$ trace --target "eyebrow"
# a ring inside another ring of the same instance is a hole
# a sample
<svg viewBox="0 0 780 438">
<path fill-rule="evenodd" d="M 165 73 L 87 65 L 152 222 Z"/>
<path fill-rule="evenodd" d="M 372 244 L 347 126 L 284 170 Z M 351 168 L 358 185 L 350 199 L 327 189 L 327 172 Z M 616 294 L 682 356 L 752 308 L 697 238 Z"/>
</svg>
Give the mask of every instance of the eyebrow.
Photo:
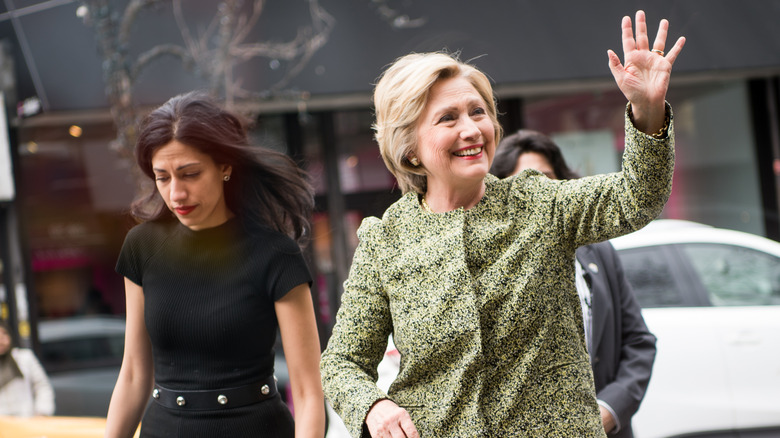
<svg viewBox="0 0 780 438">
<path fill-rule="evenodd" d="M 486 105 L 483 99 L 476 97 L 465 97 L 463 99 L 468 107 L 473 106 L 482 106 Z M 456 105 L 446 104 L 446 105 L 438 108 L 434 108 L 434 112 L 444 112 L 458 110 L 460 105 Z"/>
<path fill-rule="evenodd" d="M 179 166 L 173 170 L 179 171 L 192 166 L 194 166 L 200 164 L 199 162 L 192 162 L 194 163 L 190 163 Z M 167 172 L 167 170 L 153 167 L 153 171 L 158 172 Z"/>
</svg>

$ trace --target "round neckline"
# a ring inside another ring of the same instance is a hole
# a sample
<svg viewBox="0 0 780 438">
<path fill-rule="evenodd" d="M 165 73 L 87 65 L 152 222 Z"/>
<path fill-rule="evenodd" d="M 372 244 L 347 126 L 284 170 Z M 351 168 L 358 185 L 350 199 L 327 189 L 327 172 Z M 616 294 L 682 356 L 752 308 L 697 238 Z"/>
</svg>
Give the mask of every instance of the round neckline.
<svg viewBox="0 0 780 438">
<path fill-rule="evenodd" d="M 238 216 L 233 216 L 221 224 L 211 227 L 198 230 L 194 230 L 190 228 L 178 221 L 177 228 L 182 234 L 194 237 L 206 237 L 220 235 L 228 231 L 235 229 L 238 222 Z"/>
<path fill-rule="evenodd" d="M 418 209 L 427 215 L 437 216 L 441 217 L 447 215 L 460 212 L 467 213 L 479 210 L 486 204 L 486 199 L 491 191 L 491 185 L 487 175 L 492 175 L 488 173 L 483 181 L 485 185 L 485 189 L 482 196 L 479 201 L 470 208 L 466 209 L 462 206 L 455 209 L 443 212 L 437 212 L 426 209 L 423 203 L 425 196 L 424 194 L 415 193 L 413 198 L 417 205 Z"/>
</svg>

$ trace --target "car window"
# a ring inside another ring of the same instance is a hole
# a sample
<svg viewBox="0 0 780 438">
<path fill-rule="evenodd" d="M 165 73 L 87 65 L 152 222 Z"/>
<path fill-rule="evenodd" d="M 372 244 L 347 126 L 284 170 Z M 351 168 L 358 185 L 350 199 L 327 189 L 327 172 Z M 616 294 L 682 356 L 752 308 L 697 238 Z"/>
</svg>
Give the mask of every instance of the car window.
<svg viewBox="0 0 780 438">
<path fill-rule="evenodd" d="M 731 245 L 698 243 L 680 245 L 690 260 L 709 296 L 710 300 L 714 306 L 733 306 L 780 305 L 780 258 L 748 248 Z"/>
<path fill-rule="evenodd" d="M 98 367 L 115 366 L 121 364 L 124 345 L 124 337 L 120 334 L 109 336 L 98 336 L 42 342 L 40 359 L 45 369 L 49 372 L 55 372 L 68 370 Z"/>
<path fill-rule="evenodd" d="M 676 281 L 669 263 L 670 258 L 664 254 L 665 250 L 662 246 L 647 247 L 621 250 L 619 254 L 626 277 L 634 292 L 640 305 L 644 308 L 653 307 L 677 307 L 687 305 L 680 287 Z"/>
</svg>

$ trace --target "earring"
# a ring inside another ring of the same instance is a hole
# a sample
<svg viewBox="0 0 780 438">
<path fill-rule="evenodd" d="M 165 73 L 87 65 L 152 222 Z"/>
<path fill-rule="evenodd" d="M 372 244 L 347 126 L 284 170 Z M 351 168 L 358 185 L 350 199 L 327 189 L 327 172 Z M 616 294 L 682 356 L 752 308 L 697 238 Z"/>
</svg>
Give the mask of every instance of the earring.
<svg viewBox="0 0 780 438">
<path fill-rule="evenodd" d="M 224 175 L 223 179 L 226 183 L 227 182 L 230 180 L 230 175 Z"/>
<path fill-rule="evenodd" d="M 410 163 L 414 166 L 416 167 L 419 166 L 419 162 L 418 158 L 413 156 L 414 157 L 409 158 Z"/>
</svg>

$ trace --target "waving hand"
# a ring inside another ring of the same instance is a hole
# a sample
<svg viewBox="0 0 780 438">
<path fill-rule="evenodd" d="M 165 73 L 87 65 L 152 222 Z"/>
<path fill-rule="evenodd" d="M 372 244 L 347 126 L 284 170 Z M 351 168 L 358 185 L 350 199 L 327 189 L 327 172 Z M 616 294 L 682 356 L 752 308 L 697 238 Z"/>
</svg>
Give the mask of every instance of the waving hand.
<svg viewBox="0 0 780 438">
<path fill-rule="evenodd" d="M 669 24 L 666 19 L 661 20 L 656 37 L 651 47 L 649 42 L 645 14 L 642 10 L 636 12 L 636 38 L 634 34 L 631 19 L 627 16 L 622 19 L 622 41 L 624 56 L 624 64 L 612 50 L 608 50 L 609 66 L 619 88 L 631 104 L 634 124 L 640 130 L 649 134 L 657 131 L 663 126 L 665 117 L 665 98 L 669 84 L 672 66 L 685 44 L 685 37 L 680 37 L 669 51 L 664 53 Z"/>
</svg>

